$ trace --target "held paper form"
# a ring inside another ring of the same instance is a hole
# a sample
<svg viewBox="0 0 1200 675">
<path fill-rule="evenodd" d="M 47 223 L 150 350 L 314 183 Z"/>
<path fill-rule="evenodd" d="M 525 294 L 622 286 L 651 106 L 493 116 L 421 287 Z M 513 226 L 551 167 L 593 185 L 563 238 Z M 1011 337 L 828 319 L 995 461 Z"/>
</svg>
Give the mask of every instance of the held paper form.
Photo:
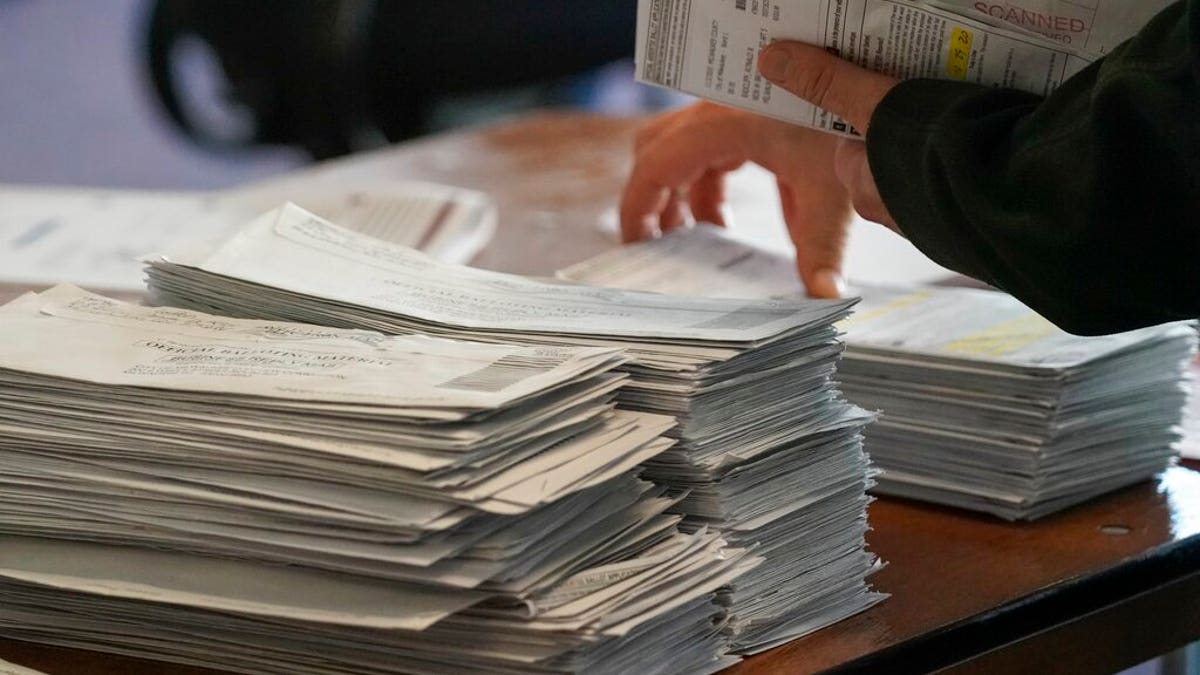
<svg viewBox="0 0 1200 675">
<path fill-rule="evenodd" d="M 843 134 L 856 135 L 847 123 L 775 86 L 757 74 L 758 50 L 775 40 L 787 39 L 817 45 L 867 68 L 899 77 L 948 79 L 1019 89 L 1044 96 L 1095 60 L 1097 55 L 976 13 L 962 14 L 928 4 L 902 0 L 798 0 L 786 2 L 767 0 L 639 0 L 635 71 L 640 82 L 661 86 L 780 119 Z"/>
<path fill-rule="evenodd" d="M 1172 4 L 1171 0 L 934 0 L 930 4 L 943 6 L 952 11 L 977 14 L 990 20 L 998 20 L 1043 35 L 1068 47 L 1098 54 L 1106 54 L 1123 41 L 1131 37 L 1156 14 Z"/>
</svg>

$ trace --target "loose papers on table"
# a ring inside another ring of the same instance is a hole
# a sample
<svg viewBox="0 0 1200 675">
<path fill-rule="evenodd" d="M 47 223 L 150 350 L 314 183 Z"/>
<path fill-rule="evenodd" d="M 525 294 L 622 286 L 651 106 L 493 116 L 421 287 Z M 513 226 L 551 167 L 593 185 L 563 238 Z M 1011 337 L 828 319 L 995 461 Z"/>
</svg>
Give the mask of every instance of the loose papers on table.
<svg viewBox="0 0 1200 675">
<path fill-rule="evenodd" d="M 646 478 L 690 492 L 674 510 L 687 516 L 688 532 L 715 528 L 742 544 L 761 547 L 768 562 L 732 585 L 737 649 L 749 652 L 783 642 L 866 608 L 881 599 L 863 581 L 876 567 L 875 557 L 864 550 L 866 489 L 871 481 L 860 435 L 873 416 L 843 402 L 831 380 L 842 347 L 831 324 L 849 314 L 852 301 L 687 299 L 552 283 L 439 263 L 419 253 L 349 232 L 291 205 L 260 218 L 213 251 L 146 257 L 151 289 L 159 302 L 237 316 L 292 320 L 402 334 L 421 333 L 467 339 L 538 344 L 622 347 L 633 360 L 620 368 L 632 378 L 617 394 L 622 409 L 673 416 L 679 425 L 669 432 L 679 444 L 646 463 Z"/>
<path fill-rule="evenodd" d="M 301 177 L 289 177 L 262 184 L 222 192 L 174 192 L 0 185 L 0 282 L 53 284 L 64 282 L 113 290 L 139 290 L 145 287 L 136 257 L 150 248 L 180 248 L 225 238 L 251 218 L 290 198 L 351 228 L 385 240 L 416 248 L 446 261 L 467 262 L 492 236 L 497 208 L 484 194 L 447 186 L 405 182 L 353 189 L 332 188 Z"/>
<path fill-rule="evenodd" d="M 878 491 L 929 500 L 990 512 L 1009 519 L 1034 518 L 1157 474 L 1175 460 L 1196 337 L 1194 326 L 1173 324 L 1104 337 L 1069 336 L 1006 294 L 972 289 L 860 287 L 863 300 L 854 316 L 840 323 L 849 346 L 838 376 L 849 399 L 884 414 L 871 430 L 868 448 L 882 473 Z M 603 255 L 563 271 L 563 277 L 595 284 L 720 296 L 729 290 L 748 297 L 793 296 L 802 291 L 787 259 L 738 242 L 712 226 L 704 226 Z"/>
<path fill-rule="evenodd" d="M 728 618 L 713 594 L 760 560 L 705 527 L 681 533 L 668 510 L 686 495 L 640 479 L 638 467 L 669 448 L 673 418 L 612 408 L 615 392 L 628 382 L 625 353 L 613 348 L 472 343 L 274 322 L 227 319 L 184 310 L 133 306 L 64 286 L 23 297 L 0 309 L 0 633 L 22 639 L 101 649 L 251 672 L 622 672 L 631 660 L 672 672 L 708 672 L 727 666 Z"/>
</svg>

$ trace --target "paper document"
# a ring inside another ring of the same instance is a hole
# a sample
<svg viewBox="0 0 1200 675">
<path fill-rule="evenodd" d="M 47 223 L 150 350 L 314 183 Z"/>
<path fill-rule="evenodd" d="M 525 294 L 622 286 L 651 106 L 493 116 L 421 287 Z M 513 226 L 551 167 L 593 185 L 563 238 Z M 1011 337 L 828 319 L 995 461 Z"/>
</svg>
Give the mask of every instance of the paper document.
<svg viewBox="0 0 1200 675">
<path fill-rule="evenodd" d="M 412 317 L 422 321 L 510 333 L 539 331 L 592 337 L 613 336 L 729 342 L 767 340 L 804 326 L 827 313 L 841 311 L 840 303 L 814 301 L 733 303 L 715 300 L 698 300 L 684 305 L 660 295 L 573 286 L 441 263 L 420 252 L 347 231 L 292 204 L 254 220 L 214 251 L 189 255 L 147 256 L 146 261 L 196 268 L 208 273 Z"/>
<path fill-rule="evenodd" d="M 847 292 L 863 297 L 854 315 L 840 323 L 851 349 L 875 349 L 1037 368 L 1065 368 L 1105 356 L 1165 333 L 1187 332 L 1183 327 L 1154 327 L 1107 336 L 1081 337 L 1067 334 L 1008 294 L 983 290 L 927 286 L 856 285 Z M 794 297 L 803 292 L 789 258 L 734 239 L 719 228 L 704 224 L 635 246 L 616 249 L 558 272 L 561 278 L 595 285 L 706 297 Z"/>
<path fill-rule="evenodd" d="M 674 295 L 755 298 L 778 297 L 803 297 L 805 291 L 792 260 L 784 254 L 766 249 L 731 236 L 725 228 L 701 223 L 686 231 L 673 233 L 640 245 L 617 248 L 559 271 L 558 278 L 600 286 L 639 289 Z"/>
<path fill-rule="evenodd" d="M 1181 439 L 1181 411 L 1190 381 L 1186 366 L 1195 357 L 1195 326 L 1173 323 L 1108 336 L 1084 337 L 1069 335 L 1006 293 L 962 288 L 859 286 L 849 291 L 863 296 L 855 314 L 837 324 L 846 334 L 847 351 L 837 375 L 848 398 L 865 409 L 882 411 L 881 418 L 868 433 L 868 450 L 881 473 L 877 491 L 990 512 L 1008 519 L 1034 519 L 1159 473 L 1174 461 L 1179 449 L 1195 452 L 1195 440 Z M 599 285 L 711 296 L 742 294 L 748 297 L 792 296 L 800 291 L 787 258 L 739 242 L 713 226 L 699 226 L 601 255 L 560 272 L 566 279 Z M 1196 417 L 1183 421 L 1183 433 L 1196 435 Z M 685 504 L 702 502 L 708 496 L 698 489 Z"/>
<path fill-rule="evenodd" d="M 483 343 L 248 319 L 117 302 L 67 285 L 22 296 L 0 310 L 0 637 L 88 647 L 166 660 L 283 675 L 416 670 L 420 672 L 642 672 L 642 664 L 669 663 L 685 672 L 713 672 L 731 664 L 727 609 L 718 592 L 761 561 L 707 528 L 678 529 L 684 491 L 642 480 L 645 465 L 674 446 L 675 417 L 615 408 L 617 393 L 632 384 L 627 356 L 613 346 Z M 843 609 L 858 610 L 867 596 L 856 568 L 844 572 L 857 598 Z"/>
<path fill-rule="evenodd" d="M 385 629 L 420 630 L 485 598 L 483 594 L 394 583 L 384 586 L 345 576 L 279 566 L 271 567 L 142 548 L 83 545 L 63 541 L 18 537 L 3 537 L 0 549 L 0 577 L 53 587 L 84 587 L 100 595 L 196 606 L 292 620 L 338 623 Z"/>
<path fill-rule="evenodd" d="M 413 336 L 355 340 L 355 335 L 307 340 L 300 334 L 279 335 L 270 323 L 220 322 L 193 313 L 131 306 L 65 286 L 43 294 L 29 296 L 0 308 L 0 318 L 6 325 L 6 340 L 0 348 L 0 368 L 113 385 L 275 397 L 280 399 L 414 407 L 406 413 L 423 417 L 420 408 L 441 406 L 466 410 L 497 407 L 587 371 L 597 363 L 613 363 L 614 350 L 486 345 Z"/>
<path fill-rule="evenodd" d="M 972 12 L 957 13 L 940 6 L 908 0 L 798 0 L 789 3 L 764 0 L 639 0 L 635 74 L 640 82 L 666 87 L 783 120 L 848 135 L 859 134 L 844 121 L 779 88 L 757 74 L 758 50 L 775 40 L 785 39 L 818 45 L 859 65 L 904 79 L 919 78 L 947 79 L 1020 89 L 1040 95 L 1050 94 L 1065 80 L 1091 63 L 1097 55 Z"/>
<path fill-rule="evenodd" d="M 219 237 L 234 226 L 219 204 L 219 199 L 206 193 L 157 192 L 4 186 L 0 188 L 0 281 L 37 284 L 69 282 L 92 287 L 120 290 L 137 290 L 142 286 L 141 271 L 134 259 L 148 244 L 185 245 L 211 237 Z"/>
<path fill-rule="evenodd" d="M 449 263 L 466 264 L 489 242 L 495 230 L 497 219 L 496 204 L 483 193 L 440 184 L 405 181 L 358 183 L 351 189 L 328 184 L 318 179 L 285 176 L 281 179 L 252 185 L 225 193 L 227 199 L 241 215 L 237 225 L 290 200 L 323 217 L 339 223 L 351 230 L 394 244 L 410 247 Z"/>
<path fill-rule="evenodd" d="M 1183 422 L 1183 438 L 1180 448 L 1183 457 L 1194 460 L 1200 460 L 1200 399 L 1194 386 L 1189 399 L 1188 407 Z M 1200 378 L 1200 362 L 1192 362 L 1190 372 L 1193 382 Z"/>
<path fill-rule="evenodd" d="M 620 367 L 630 378 L 616 393 L 617 417 L 628 410 L 667 416 L 677 424 L 649 432 L 669 434 L 671 447 L 632 443 L 644 477 L 670 489 L 672 511 L 682 517 L 681 529 L 690 533 L 718 530 L 747 548 L 769 549 L 768 562 L 732 581 L 731 621 L 739 626 L 732 649 L 749 654 L 862 611 L 883 598 L 865 583 L 877 561 L 865 548 L 865 492 L 872 480 L 860 433 L 875 417 L 844 402 L 832 379 L 842 348 L 832 324 L 848 314 L 854 301 L 795 297 L 782 300 L 710 299 L 622 291 L 544 281 L 439 263 L 415 251 L 354 234 L 290 205 L 257 219 L 214 251 L 146 257 L 151 290 L 160 302 L 244 316 L 292 319 L 400 333 L 425 333 L 455 338 L 540 344 L 591 344 L 625 348 L 631 360 Z M 646 560 L 577 577 L 561 593 L 535 600 L 540 608 L 552 605 L 538 623 L 557 630 L 576 624 L 575 610 L 621 627 L 626 620 L 610 606 Z M 557 476 L 537 471 L 531 480 L 557 493 Z M 613 583 L 610 590 L 575 599 L 595 582 Z M 662 610 L 658 602 L 646 595 L 635 606 Z M 643 672 L 636 663 L 609 672 Z"/>
<path fill-rule="evenodd" d="M 494 203 L 480 193 L 437 185 L 400 183 L 394 186 L 355 190 L 320 188 L 299 191 L 284 184 L 269 184 L 225 192 L 167 192 L 10 186 L 0 186 L 0 282 L 45 284 L 68 283 L 113 290 L 141 290 L 143 273 L 135 257 L 147 250 L 166 249 L 177 250 L 227 237 L 248 220 L 289 200 L 298 201 L 313 211 L 378 238 L 416 248 L 436 258 L 458 263 L 466 262 L 485 245 L 494 230 L 496 215 Z"/>
<path fill-rule="evenodd" d="M 1123 41 L 1131 37 L 1156 14 L 1172 4 L 1171 0 L 933 0 L 929 4 L 941 5 L 958 12 L 973 12 L 990 19 L 1002 21 L 1043 35 L 1070 47 L 1100 54 L 1106 54 Z"/>
</svg>

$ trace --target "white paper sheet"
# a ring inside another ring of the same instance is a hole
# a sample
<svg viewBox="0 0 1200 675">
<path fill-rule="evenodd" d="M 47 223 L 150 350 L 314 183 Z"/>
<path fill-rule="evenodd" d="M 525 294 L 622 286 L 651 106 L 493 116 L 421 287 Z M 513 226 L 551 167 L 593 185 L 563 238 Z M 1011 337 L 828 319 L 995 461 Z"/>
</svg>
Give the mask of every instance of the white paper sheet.
<svg viewBox="0 0 1200 675">
<path fill-rule="evenodd" d="M 1175 0 L 937 0 L 929 2 L 960 12 L 977 14 L 982 17 L 1005 22 L 1050 38 L 1067 46 L 1105 55 L 1123 41 L 1135 34 L 1148 20 L 1171 4 Z"/>
<path fill-rule="evenodd" d="M 775 86 L 756 72 L 759 50 L 774 40 L 787 39 L 817 45 L 870 69 L 900 77 L 949 79 L 1016 88 L 1045 96 L 1094 60 L 1096 55 L 972 12 L 957 13 L 914 0 L 794 0 L 786 3 L 761 0 L 695 0 L 688 2 L 639 0 L 635 73 L 641 82 L 677 90 L 772 117 L 845 135 L 859 135 L 844 121 Z"/>
<path fill-rule="evenodd" d="M 848 290 L 863 297 L 854 314 L 839 324 L 851 349 L 877 348 L 883 350 L 1040 368 L 1066 368 L 1105 356 L 1148 339 L 1191 329 L 1178 324 L 1150 328 L 1107 336 L 1081 337 L 1067 334 L 1008 294 L 982 290 L 942 287 L 862 286 Z M 611 251 L 559 272 L 564 279 L 604 286 L 713 297 L 737 294 L 750 298 L 794 296 L 801 290 L 787 258 L 736 240 L 713 226 L 703 225 L 662 238 Z"/>
<path fill-rule="evenodd" d="M 0 535 L 0 577 L 31 584 L 114 597 L 149 601 L 282 619 L 384 629 L 423 630 L 434 623 L 483 599 L 486 594 L 445 588 L 435 589 L 396 582 L 371 581 L 340 575 L 276 566 L 269 566 L 155 550 Z"/>
<path fill-rule="evenodd" d="M 415 336 L 380 338 L 374 345 L 356 340 L 307 340 L 304 336 L 275 339 L 270 323 L 243 321 L 214 321 L 198 313 L 137 307 L 68 287 L 60 287 L 41 295 L 28 295 L 0 308 L 7 335 L 0 347 L 0 368 L 79 381 L 160 389 L 218 392 L 301 401 L 307 400 L 401 407 L 492 407 L 565 383 L 618 353 L 612 350 L 550 347 L 522 348 L 451 341 Z M 187 327 L 184 332 L 175 331 L 167 320 Z"/>
<path fill-rule="evenodd" d="M 290 181 L 225 192 L 169 192 L 0 185 L 0 282 L 47 284 L 68 283 L 111 290 L 141 290 L 144 286 L 137 256 L 148 250 L 177 250 L 225 238 L 255 216 L 291 199 L 352 229 L 389 241 L 417 248 L 436 258 L 457 263 L 467 263 L 489 240 L 495 228 L 496 210 L 490 199 L 479 193 L 445 186 L 410 183 L 351 190 L 305 185 L 303 191 Z"/>
</svg>

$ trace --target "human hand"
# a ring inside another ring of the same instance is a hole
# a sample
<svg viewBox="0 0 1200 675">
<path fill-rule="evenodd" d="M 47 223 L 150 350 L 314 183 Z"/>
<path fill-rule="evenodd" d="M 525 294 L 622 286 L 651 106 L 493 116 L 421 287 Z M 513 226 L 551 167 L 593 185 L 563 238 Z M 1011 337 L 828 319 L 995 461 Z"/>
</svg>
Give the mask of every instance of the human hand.
<svg viewBox="0 0 1200 675">
<path fill-rule="evenodd" d="M 838 138 L 830 134 L 709 103 L 699 103 L 652 120 L 636 137 L 634 167 L 623 194 L 620 208 L 622 238 L 626 242 L 642 240 L 683 224 L 685 203 L 696 219 L 723 225 L 724 175 L 748 161 L 761 165 L 776 176 L 785 220 L 796 250 L 798 274 L 813 297 L 840 297 L 843 285 L 841 273 L 844 247 L 852 213 L 848 194 L 833 170 Z"/>
<path fill-rule="evenodd" d="M 635 164 L 623 195 L 620 214 L 623 241 L 637 241 L 682 225 L 685 202 L 696 219 L 723 225 L 724 175 L 750 160 L 776 174 L 785 220 L 797 253 L 797 269 L 811 296 L 838 297 L 842 289 L 842 262 L 852 209 L 866 218 L 897 229 L 880 196 L 869 166 L 864 143 L 707 103 L 701 103 L 657 118 L 639 132 L 635 146 Z M 817 47 L 794 42 L 778 42 L 763 49 L 759 62 L 760 73 L 773 83 L 841 117 L 865 134 L 876 106 L 899 80 L 855 66 Z"/>
<path fill-rule="evenodd" d="M 868 70 L 833 55 L 821 48 L 797 42 L 783 41 L 771 44 L 761 51 L 758 66 L 763 77 L 803 99 L 846 120 L 865 137 L 874 111 L 887 92 L 900 81 L 895 78 Z M 870 169 L 864 142 L 852 139 L 842 139 L 835 150 L 834 171 L 849 195 L 854 208 L 863 218 L 877 222 L 898 231 L 896 224 L 883 202 Z"/>
</svg>

